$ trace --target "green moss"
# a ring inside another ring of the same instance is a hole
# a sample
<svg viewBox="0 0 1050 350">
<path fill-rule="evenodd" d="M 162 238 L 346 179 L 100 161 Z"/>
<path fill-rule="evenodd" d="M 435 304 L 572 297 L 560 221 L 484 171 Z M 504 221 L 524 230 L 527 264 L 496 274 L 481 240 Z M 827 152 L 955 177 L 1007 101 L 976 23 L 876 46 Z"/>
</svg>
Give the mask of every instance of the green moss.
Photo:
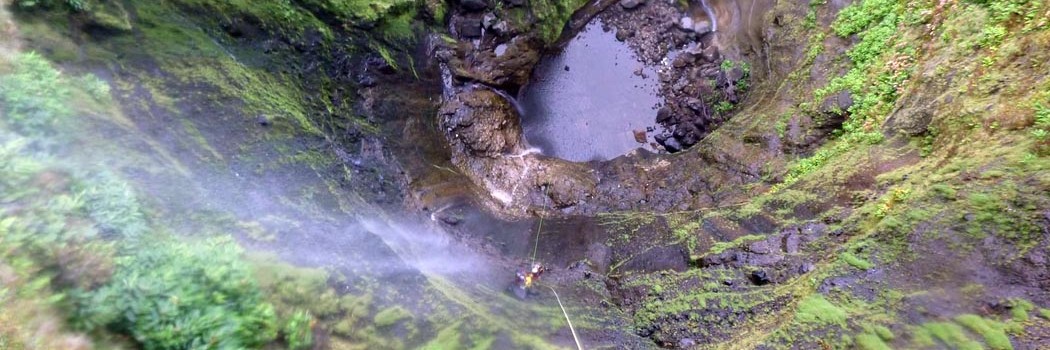
<svg viewBox="0 0 1050 350">
<path fill-rule="evenodd" d="M 873 268 L 874 264 L 864 259 L 857 256 L 851 252 L 845 251 L 838 256 L 845 262 L 851 266 L 863 270 L 867 270 Z"/>
<path fill-rule="evenodd" d="M 298 6 L 293 2 L 285 0 L 232 0 L 218 1 L 196 0 L 175 0 L 176 3 L 186 7 L 204 10 L 209 10 L 218 15 L 225 17 L 246 17 L 256 19 L 266 29 L 295 38 L 300 36 L 309 30 L 316 30 L 324 34 L 327 38 L 331 38 L 332 34 L 323 23 L 311 13 Z M 137 5 L 143 5 L 139 1 Z"/>
<path fill-rule="evenodd" d="M 399 306 L 392 306 L 377 313 L 374 318 L 374 324 L 380 328 L 392 326 L 402 320 L 412 318 L 412 314 L 410 312 Z"/>
<path fill-rule="evenodd" d="M 1042 308 L 1039 311 L 1040 316 L 1045 319 L 1048 320 L 1050 320 L 1050 309 Z"/>
<path fill-rule="evenodd" d="M 895 336 L 891 330 L 885 326 L 881 325 L 877 325 L 872 327 L 872 331 L 882 339 L 882 340 L 887 341 L 894 340 Z"/>
<path fill-rule="evenodd" d="M 866 350 L 892 350 L 884 341 L 881 337 L 875 334 L 867 333 L 863 333 L 855 337 L 856 344 L 859 349 Z"/>
<path fill-rule="evenodd" d="M 442 328 L 439 332 L 436 337 L 422 347 L 422 349 L 429 350 L 458 349 L 463 348 L 460 329 L 462 322 L 457 322 L 449 326 Z"/>
<path fill-rule="evenodd" d="M 920 338 L 927 337 L 938 340 L 951 348 L 962 350 L 980 350 L 984 348 L 980 343 L 970 339 L 963 328 L 958 324 L 950 322 L 933 322 L 922 324 L 921 331 L 927 334 L 918 337 Z"/>
<path fill-rule="evenodd" d="M 1010 307 L 1011 317 L 1014 322 L 1026 322 L 1030 319 L 1029 312 L 1035 309 L 1035 305 L 1029 301 L 1022 299 L 1010 299 L 1009 303 L 1011 308 Z"/>
<path fill-rule="evenodd" d="M 736 238 L 732 241 L 728 242 L 717 242 L 709 249 L 708 254 L 719 254 L 723 252 L 727 249 L 740 247 L 750 242 L 762 240 L 767 237 L 764 235 L 747 235 Z"/>
<path fill-rule="evenodd" d="M 799 304 L 795 314 L 795 320 L 802 323 L 807 323 L 823 325 L 833 324 L 845 326 L 847 317 L 847 314 L 845 310 L 833 304 L 819 294 L 813 294 L 801 301 Z"/>
<path fill-rule="evenodd" d="M 1012 350 L 1013 347 L 1005 331 L 1005 327 L 1002 323 L 992 320 L 985 319 L 979 316 L 971 314 L 956 316 L 955 321 L 964 326 L 973 332 L 982 336 L 987 346 L 992 349 L 997 350 Z"/>
<path fill-rule="evenodd" d="M 943 198 L 951 200 L 955 199 L 957 195 L 957 191 L 951 186 L 947 184 L 936 184 L 930 187 L 934 192 Z"/>
<path fill-rule="evenodd" d="M 306 311 L 315 317 L 326 318 L 335 316 L 343 312 L 342 300 L 328 284 L 329 275 L 326 271 L 318 269 L 296 267 L 282 262 L 278 257 L 268 254 L 252 254 L 247 257 L 253 268 L 255 277 L 259 282 L 260 288 L 265 291 L 266 299 L 273 303 L 278 315 L 284 321 L 300 311 Z"/>
<path fill-rule="evenodd" d="M 567 22 L 575 11 L 579 9 L 588 2 L 585 0 L 534 0 L 529 3 L 529 8 L 532 14 L 537 20 L 537 27 L 535 30 L 540 38 L 549 43 L 556 41 L 560 36 Z"/>
</svg>

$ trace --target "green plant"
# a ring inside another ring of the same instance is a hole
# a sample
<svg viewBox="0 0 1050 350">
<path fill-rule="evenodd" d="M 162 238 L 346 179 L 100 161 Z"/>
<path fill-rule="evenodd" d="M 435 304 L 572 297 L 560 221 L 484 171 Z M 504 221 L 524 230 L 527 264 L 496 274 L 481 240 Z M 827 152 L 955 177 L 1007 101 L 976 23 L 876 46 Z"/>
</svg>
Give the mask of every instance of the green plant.
<svg viewBox="0 0 1050 350">
<path fill-rule="evenodd" d="M 536 20 L 536 26 L 535 31 L 540 38 L 545 42 L 552 43 L 560 37 L 566 23 L 575 11 L 584 6 L 588 2 L 585 0 L 534 0 L 530 2 L 529 10 Z"/>
<path fill-rule="evenodd" d="M 299 310 L 294 313 L 287 322 L 282 330 L 283 336 L 288 345 L 289 349 L 296 350 L 309 348 L 313 344 L 312 333 L 312 326 L 313 320 L 309 313 L 305 311 Z"/>
<path fill-rule="evenodd" d="M 135 194 L 127 183 L 120 180 L 112 173 L 104 172 L 86 178 L 75 185 L 74 189 L 85 202 L 88 215 L 93 219 L 101 232 L 120 235 L 125 238 L 135 238 L 147 232 L 147 222 Z"/>
<path fill-rule="evenodd" d="M 53 68 L 47 60 L 33 51 L 16 56 L 10 73 L 0 75 L 0 104 L 8 123 L 24 134 L 37 135 L 52 131 L 54 125 L 71 116 L 73 112 L 67 103 L 72 93 L 67 81 L 60 72 Z"/>
<path fill-rule="evenodd" d="M 731 111 L 734 107 L 734 106 L 731 102 L 725 101 L 721 101 L 715 105 L 715 111 L 718 113 L 725 113 Z"/>
<path fill-rule="evenodd" d="M 171 238 L 155 237 L 125 248 L 122 256 L 118 257 L 116 271 L 111 282 L 95 290 L 76 292 L 77 315 L 76 319 L 82 328 L 89 330 L 104 326 L 117 332 L 129 334 L 147 349 L 222 348 L 256 347 L 273 340 L 277 334 L 276 317 L 272 306 L 264 301 L 247 266 L 240 258 L 241 249 L 228 238 L 217 238 L 196 242 L 183 242 Z"/>
</svg>

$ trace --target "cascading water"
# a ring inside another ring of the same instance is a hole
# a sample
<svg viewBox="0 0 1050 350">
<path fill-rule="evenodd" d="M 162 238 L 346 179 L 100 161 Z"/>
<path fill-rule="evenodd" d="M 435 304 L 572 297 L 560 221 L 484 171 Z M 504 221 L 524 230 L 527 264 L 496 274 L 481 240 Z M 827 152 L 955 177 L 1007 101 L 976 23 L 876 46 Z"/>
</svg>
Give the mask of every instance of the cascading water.
<svg viewBox="0 0 1050 350">
<path fill-rule="evenodd" d="M 707 3 L 707 0 L 700 0 L 701 5 L 706 15 L 710 21 L 711 25 L 711 32 L 718 32 L 718 19 L 713 10 Z"/>
</svg>

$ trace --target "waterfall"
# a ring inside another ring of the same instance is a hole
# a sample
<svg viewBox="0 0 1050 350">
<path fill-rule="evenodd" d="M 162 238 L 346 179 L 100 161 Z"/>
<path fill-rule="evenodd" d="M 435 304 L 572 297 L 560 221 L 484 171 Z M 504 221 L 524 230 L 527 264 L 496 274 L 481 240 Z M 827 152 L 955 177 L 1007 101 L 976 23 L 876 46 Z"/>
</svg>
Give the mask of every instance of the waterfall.
<svg viewBox="0 0 1050 350">
<path fill-rule="evenodd" d="M 495 93 L 503 98 L 509 103 L 510 103 L 515 110 L 518 114 L 519 119 L 525 117 L 525 111 L 523 107 L 517 100 L 517 99 L 511 96 L 505 91 L 480 83 L 475 83 L 474 86 L 486 89 L 491 91 Z"/>
<path fill-rule="evenodd" d="M 711 21 L 711 32 L 717 32 L 717 18 L 714 12 L 707 3 L 707 0 L 701 0 L 700 2 L 705 13 Z"/>
</svg>

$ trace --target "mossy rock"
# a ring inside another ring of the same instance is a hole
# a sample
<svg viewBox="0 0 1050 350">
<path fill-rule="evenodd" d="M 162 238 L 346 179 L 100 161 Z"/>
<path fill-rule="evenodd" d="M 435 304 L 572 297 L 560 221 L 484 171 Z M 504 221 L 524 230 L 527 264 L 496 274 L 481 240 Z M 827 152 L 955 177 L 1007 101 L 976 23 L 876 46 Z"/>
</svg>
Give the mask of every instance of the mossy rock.
<svg viewBox="0 0 1050 350">
<path fill-rule="evenodd" d="M 101 0 L 89 2 L 86 8 L 86 12 L 91 24 L 104 28 L 116 31 L 125 32 L 130 32 L 133 28 L 128 13 L 120 2 Z"/>
</svg>

